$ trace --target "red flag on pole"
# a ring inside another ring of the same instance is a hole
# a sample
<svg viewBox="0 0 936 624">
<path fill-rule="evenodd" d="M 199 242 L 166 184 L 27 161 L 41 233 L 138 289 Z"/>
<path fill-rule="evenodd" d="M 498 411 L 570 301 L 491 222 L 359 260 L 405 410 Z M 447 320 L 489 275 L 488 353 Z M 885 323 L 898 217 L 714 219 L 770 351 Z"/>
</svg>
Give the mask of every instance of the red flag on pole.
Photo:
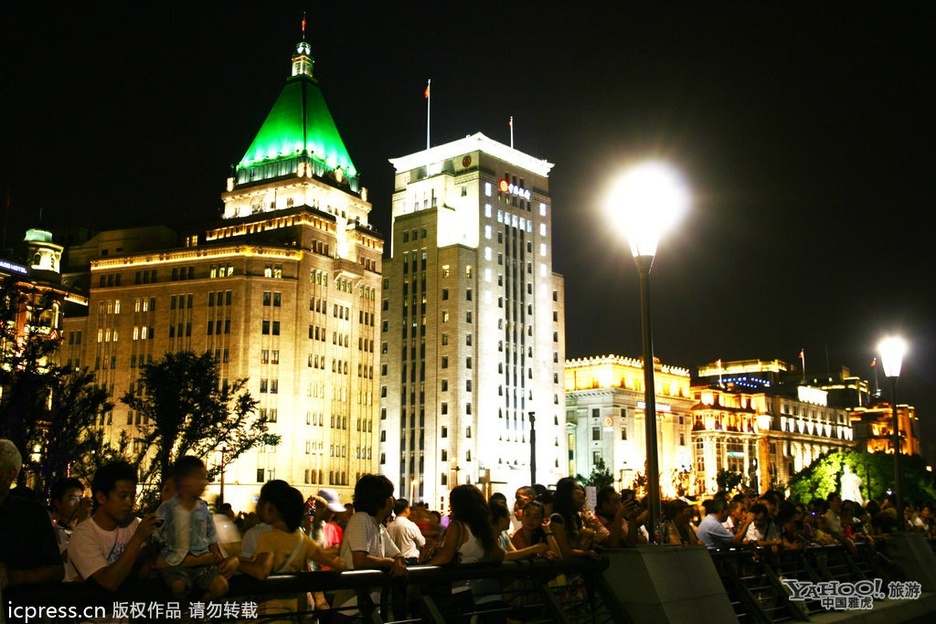
<svg viewBox="0 0 936 624">
<path fill-rule="evenodd" d="M 426 83 L 428 84 L 427 85 L 424 91 L 424 99 L 428 99 L 430 95 L 430 87 L 431 81 Z"/>
</svg>

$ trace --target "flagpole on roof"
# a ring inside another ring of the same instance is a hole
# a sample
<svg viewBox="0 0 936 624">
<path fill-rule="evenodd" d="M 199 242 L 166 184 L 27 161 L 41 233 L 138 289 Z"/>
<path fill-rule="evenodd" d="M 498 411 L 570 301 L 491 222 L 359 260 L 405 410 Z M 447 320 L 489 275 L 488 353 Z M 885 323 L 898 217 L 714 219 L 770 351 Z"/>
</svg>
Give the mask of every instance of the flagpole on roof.
<svg viewBox="0 0 936 624">
<path fill-rule="evenodd" d="M 801 358 L 802 370 L 802 379 L 805 384 L 806 378 L 805 357 L 804 350 L 802 347 L 799 356 L 800 360 Z"/>
<path fill-rule="evenodd" d="M 428 79 L 426 88 L 424 94 L 424 96 L 427 101 L 427 115 L 426 138 L 426 149 L 428 150 L 430 147 L 430 124 L 431 102 L 431 93 L 430 89 L 431 85 L 431 79 Z"/>
<path fill-rule="evenodd" d="M 513 121 L 513 116 L 511 115 L 509 119 L 510 137 L 510 147 L 513 148 L 514 146 L 514 142 Z"/>
</svg>

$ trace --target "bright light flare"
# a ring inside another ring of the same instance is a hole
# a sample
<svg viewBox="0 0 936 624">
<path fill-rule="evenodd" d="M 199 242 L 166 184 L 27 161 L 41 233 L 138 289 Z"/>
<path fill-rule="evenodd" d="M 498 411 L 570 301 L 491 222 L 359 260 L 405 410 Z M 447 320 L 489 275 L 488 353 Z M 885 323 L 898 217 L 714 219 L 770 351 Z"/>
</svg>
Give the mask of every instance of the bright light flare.
<svg viewBox="0 0 936 624">
<path fill-rule="evenodd" d="M 885 376 L 889 378 L 899 377 L 901 371 L 903 358 L 907 350 L 906 342 L 902 338 L 895 336 L 884 338 L 878 345 L 878 350 L 881 356 L 881 363 Z"/>
<path fill-rule="evenodd" d="M 628 239 L 633 256 L 655 256 L 660 235 L 675 224 L 687 210 L 690 203 L 690 194 L 688 188 L 679 172 L 667 163 L 660 161 L 649 161 L 629 168 L 613 186 L 608 200 L 608 210 L 612 224 Z"/>
</svg>

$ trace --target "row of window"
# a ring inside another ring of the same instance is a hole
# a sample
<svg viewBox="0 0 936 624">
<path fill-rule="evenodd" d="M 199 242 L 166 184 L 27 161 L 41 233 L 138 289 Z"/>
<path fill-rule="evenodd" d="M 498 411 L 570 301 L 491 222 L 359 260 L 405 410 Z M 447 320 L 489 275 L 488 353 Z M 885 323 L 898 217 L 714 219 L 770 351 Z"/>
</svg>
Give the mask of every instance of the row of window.
<svg viewBox="0 0 936 624">
<path fill-rule="evenodd" d="M 304 484 L 337 485 L 348 485 L 347 473 L 343 471 L 342 472 L 329 470 L 327 483 L 323 478 L 323 471 L 314 469 L 305 469 L 304 480 Z M 258 477 L 262 477 L 262 469 L 258 469 Z M 355 479 L 356 481 L 361 477 L 359 472 Z M 262 478 L 258 478 L 258 483 L 264 482 Z"/>
<path fill-rule="evenodd" d="M 209 274 L 210 278 L 219 278 L 230 277 L 234 275 L 234 268 L 232 264 L 225 264 L 217 265 L 211 264 L 209 270 Z"/>
<path fill-rule="evenodd" d="M 219 319 L 214 321 L 209 320 L 207 324 L 207 335 L 213 335 L 230 334 L 231 324 L 231 319 L 225 319 L 223 320 Z M 171 332 L 171 326 L 170 329 L 170 337 L 172 337 Z"/>
<path fill-rule="evenodd" d="M 208 308 L 214 307 L 216 300 L 219 306 L 231 305 L 232 294 L 230 290 L 226 290 L 222 291 L 220 290 L 216 293 L 212 292 L 208 293 Z"/>
</svg>

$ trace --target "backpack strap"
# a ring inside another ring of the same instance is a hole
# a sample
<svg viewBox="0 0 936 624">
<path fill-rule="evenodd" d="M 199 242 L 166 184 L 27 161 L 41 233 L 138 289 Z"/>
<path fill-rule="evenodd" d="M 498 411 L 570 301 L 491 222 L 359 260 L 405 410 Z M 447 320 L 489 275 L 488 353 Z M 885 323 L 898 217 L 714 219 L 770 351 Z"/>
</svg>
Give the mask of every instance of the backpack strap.
<svg viewBox="0 0 936 624">
<path fill-rule="evenodd" d="M 303 535 L 299 532 L 299 538 L 296 546 L 290 555 L 280 567 L 276 570 L 275 574 L 283 573 L 286 568 L 290 565 L 299 553 L 304 542 Z"/>
</svg>

